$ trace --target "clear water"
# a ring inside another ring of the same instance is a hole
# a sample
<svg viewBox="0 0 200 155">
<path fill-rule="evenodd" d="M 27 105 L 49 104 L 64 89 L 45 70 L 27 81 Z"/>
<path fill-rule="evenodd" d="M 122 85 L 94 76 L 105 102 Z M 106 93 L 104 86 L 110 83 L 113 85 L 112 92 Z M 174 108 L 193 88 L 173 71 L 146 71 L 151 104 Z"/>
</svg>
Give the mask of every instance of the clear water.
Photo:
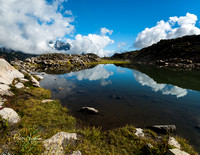
<svg viewBox="0 0 200 155">
<path fill-rule="evenodd" d="M 112 65 L 99 65 L 94 68 L 60 75 L 45 74 L 41 84 L 44 88 L 51 89 L 53 98 L 60 100 L 62 105 L 67 107 L 70 110 L 71 114 L 82 121 L 84 125 L 99 126 L 106 130 L 131 124 L 137 127 L 146 127 L 151 125 L 172 124 L 176 125 L 177 129 L 177 134 L 189 140 L 191 144 L 195 146 L 198 151 L 200 151 L 200 125 L 200 71 L 176 71 L 165 69 L 160 69 L 153 67 L 129 66 L 123 67 Z M 88 115 L 78 112 L 82 106 L 92 106 L 100 111 L 100 115 Z M 61 90 L 57 89 L 60 87 L 64 88 Z"/>
</svg>

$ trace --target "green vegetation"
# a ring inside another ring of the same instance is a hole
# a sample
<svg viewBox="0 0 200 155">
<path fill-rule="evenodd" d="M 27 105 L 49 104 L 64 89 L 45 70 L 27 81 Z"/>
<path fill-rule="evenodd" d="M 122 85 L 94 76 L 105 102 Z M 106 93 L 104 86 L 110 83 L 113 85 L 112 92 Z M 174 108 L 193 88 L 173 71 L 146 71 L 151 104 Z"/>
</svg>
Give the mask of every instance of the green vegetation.
<svg viewBox="0 0 200 155">
<path fill-rule="evenodd" d="M 84 154 L 165 154 L 168 149 L 173 147 L 168 145 L 168 141 L 169 135 L 158 137 L 158 135 L 152 131 L 147 129 L 144 129 L 145 137 L 137 137 L 134 133 L 136 129 L 132 126 L 126 126 L 122 128 L 119 128 L 106 131 L 102 131 L 100 128 L 90 127 L 76 127 L 76 120 L 74 117 L 70 116 L 67 109 L 61 106 L 61 104 L 56 100 L 46 103 L 42 103 L 43 100 L 51 98 L 51 94 L 50 90 L 29 86 L 28 88 L 20 89 L 21 90 L 12 87 L 12 92 L 16 95 L 11 98 L 7 97 L 8 101 L 4 104 L 7 107 L 13 108 L 21 117 L 21 122 L 14 126 L 9 126 L 8 122 L 0 118 L 0 153 L 6 149 L 15 154 L 40 154 L 44 151 L 44 147 L 42 143 L 43 140 L 49 138 L 58 132 L 62 131 L 65 132 L 75 132 L 79 135 L 77 143 L 70 143 L 66 146 L 64 148 L 67 153 L 71 153 L 72 151 L 79 150 Z M 186 141 L 180 138 L 178 138 L 184 150 L 192 154 L 197 154 L 190 145 L 188 145 Z"/>
<path fill-rule="evenodd" d="M 190 143 L 186 140 L 178 136 L 175 137 L 178 142 L 180 143 L 181 147 L 181 149 L 187 152 L 191 155 L 197 155 L 197 151 L 196 153 L 195 151 L 191 145 L 188 144 Z"/>
<path fill-rule="evenodd" d="M 98 59 L 98 61 L 96 62 L 87 63 L 88 65 L 92 65 L 103 64 L 128 64 L 131 62 L 129 61 L 122 60 L 118 60 L 104 59 Z"/>
</svg>

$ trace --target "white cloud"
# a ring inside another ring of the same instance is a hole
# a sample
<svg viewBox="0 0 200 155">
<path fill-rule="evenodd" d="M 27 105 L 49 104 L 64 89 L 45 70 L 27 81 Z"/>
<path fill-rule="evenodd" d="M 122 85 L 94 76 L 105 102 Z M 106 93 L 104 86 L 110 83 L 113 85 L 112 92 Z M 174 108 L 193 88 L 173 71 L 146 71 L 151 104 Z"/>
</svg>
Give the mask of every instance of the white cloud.
<svg viewBox="0 0 200 155">
<path fill-rule="evenodd" d="M 148 76 L 147 75 L 135 70 L 133 73 L 134 76 L 136 81 L 140 83 L 143 86 L 147 86 L 151 87 L 154 92 L 156 92 L 161 91 L 163 95 L 174 95 L 178 98 L 180 97 L 184 97 L 188 93 L 186 89 L 181 88 L 177 86 L 173 86 L 164 84 L 159 84 L 151 78 Z"/>
<path fill-rule="evenodd" d="M 71 33 L 75 27 L 71 23 L 74 19 L 71 17 L 63 17 L 59 10 L 63 8 L 61 6 L 62 2 L 66 2 L 66 0 L 55 0 L 52 4 L 48 3 L 44 0 L 0 0 L 0 45 L 10 48 L 23 51 L 29 53 L 40 53 L 45 51 L 49 51 L 53 50 L 47 45 L 50 40 L 55 40 L 66 35 Z"/>
<path fill-rule="evenodd" d="M 156 43 L 162 39 L 170 39 L 180 37 L 187 35 L 200 34 L 200 30 L 199 28 L 195 26 L 197 21 L 198 20 L 196 15 L 188 13 L 187 12 L 186 16 L 176 17 L 170 17 L 168 21 L 166 22 L 162 20 L 159 23 L 158 21 L 156 26 L 151 28 L 147 28 L 138 34 L 138 35 L 134 43 L 134 47 L 139 48 L 141 48 L 149 46 L 155 43 Z M 178 26 L 175 25 L 177 24 Z"/>
<path fill-rule="evenodd" d="M 70 15 L 72 15 L 72 11 L 71 10 L 67 10 L 66 9 L 65 14 Z"/>
<path fill-rule="evenodd" d="M 106 81 L 106 79 L 108 79 L 112 74 L 113 76 L 113 72 L 106 70 L 104 66 L 106 65 L 99 65 L 91 69 L 88 69 L 77 72 L 72 72 L 66 75 L 69 77 L 73 76 L 77 76 L 76 77 L 79 81 L 86 80 L 92 81 L 97 80 L 101 80 L 100 82 L 101 86 L 105 86 L 112 83 L 111 80 Z"/>
<path fill-rule="evenodd" d="M 126 44 L 125 42 L 121 42 L 117 44 L 117 47 L 120 48 L 127 45 Z"/>
<path fill-rule="evenodd" d="M 108 33 L 109 34 L 111 35 L 113 32 L 113 30 L 110 30 L 106 28 L 101 28 L 101 35 L 104 36 Z"/>
<path fill-rule="evenodd" d="M 85 53 L 93 53 L 103 57 L 104 56 L 111 56 L 114 52 L 115 51 L 104 50 L 104 48 L 110 44 L 112 44 L 115 42 L 108 37 L 109 36 L 105 36 L 94 34 L 90 34 L 87 36 L 83 36 L 80 34 L 79 34 L 75 36 L 75 40 L 67 39 L 67 43 L 68 42 L 70 43 L 72 47 L 71 47 L 70 51 L 67 52 L 70 53 L 80 54 Z"/>
</svg>

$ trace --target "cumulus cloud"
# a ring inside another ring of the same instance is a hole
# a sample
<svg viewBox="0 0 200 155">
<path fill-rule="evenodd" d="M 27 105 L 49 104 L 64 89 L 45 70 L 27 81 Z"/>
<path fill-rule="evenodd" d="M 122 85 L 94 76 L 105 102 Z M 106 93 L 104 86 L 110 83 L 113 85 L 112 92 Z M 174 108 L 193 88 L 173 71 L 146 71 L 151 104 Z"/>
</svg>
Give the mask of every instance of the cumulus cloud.
<svg viewBox="0 0 200 155">
<path fill-rule="evenodd" d="M 141 84 L 143 86 L 147 86 L 151 87 L 154 92 L 158 92 L 158 91 L 162 92 L 163 95 L 174 95 L 178 98 L 180 97 L 184 97 L 188 93 L 186 89 L 181 88 L 177 86 L 168 85 L 164 84 L 159 84 L 151 78 L 145 74 L 142 73 L 138 71 L 134 71 L 133 74 L 135 78 L 135 80 Z"/>
<path fill-rule="evenodd" d="M 138 34 L 136 39 L 134 43 L 134 47 L 137 48 L 141 48 L 149 46 L 155 43 L 156 43 L 162 39 L 170 39 L 180 37 L 187 35 L 200 34 L 200 30 L 199 28 L 195 26 L 198 19 L 196 15 L 188 13 L 187 12 L 186 16 L 176 17 L 178 16 L 172 17 L 171 16 L 167 22 L 166 20 L 166 22 L 162 20 L 158 22 L 156 26 L 151 28 L 147 28 Z"/>
<path fill-rule="evenodd" d="M 72 23 L 74 18 L 70 17 L 65 17 L 58 11 L 64 8 L 60 5 L 67 0 L 55 0 L 51 3 L 48 3 L 44 0 L 0 0 L 0 45 L 17 50 L 20 50 L 29 53 L 40 53 L 45 51 L 49 51 L 53 50 L 47 45 L 50 40 L 55 40 L 73 32 L 74 26 L 70 24 Z"/>
<path fill-rule="evenodd" d="M 106 28 L 101 28 L 101 35 L 105 36 L 107 33 L 111 35 L 113 32 L 113 30 L 110 30 Z"/>
<path fill-rule="evenodd" d="M 83 53 L 93 53 L 103 57 L 104 56 L 109 56 L 113 55 L 114 51 L 105 50 L 104 48 L 110 44 L 112 44 L 115 42 L 107 36 L 94 34 L 90 34 L 86 36 L 81 36 L 83 35 L 79 34 L 77 35 L 76 35 L 74 40 L 68 39 L 67 38 L 67 42 L 71 44 L 72 48 L 71 46 L 70 52 L 69 50 L 68 53 L 82 54 Z"/>
<path fill-rule="evenodd" d="M 76 76 L 76 78 L 80 81 L 86 79 L 90 81 L 97 80 L 106 79 L 110 77 L 112 74 L 113 76 L 113 72 L 106 70 L 104 66 L 106 65 L 101 64 L 103 65 L 99 65 L 91 69 L 88 69 L 77 72 L 72 72 L 67 75 L 68 77 L 75 76 Z"/>
</svg>

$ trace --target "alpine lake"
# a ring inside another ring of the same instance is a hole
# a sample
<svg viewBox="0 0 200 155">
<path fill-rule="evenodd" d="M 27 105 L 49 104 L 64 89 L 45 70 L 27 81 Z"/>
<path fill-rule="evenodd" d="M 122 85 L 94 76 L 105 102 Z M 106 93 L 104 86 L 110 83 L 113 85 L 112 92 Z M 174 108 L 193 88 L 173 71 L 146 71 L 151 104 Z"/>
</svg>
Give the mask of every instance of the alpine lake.
<svg viewBox="0 0 200 155">
<path fill-rule="evenodd" d="M 155 66 L 139 65 L 128 65 L 100 64 L 91 68 L 75 72 L 50 74 L 40 73 L 45 77 L 40 83 L 41 86 L 52 91 L 52 97 L 59 100 L 63 106 L 68 108 L 71 114 L 79 120 L 85 127 L 86 125 L 100 127 L 104 130 L 120 127 L 122 127 L 128 124 L 143 128 L 154 125 L 175 125 L 177 129 L 176 134 L 188 140 L 199 153 L 200 151 L 200 70 L 181 70 L 166 68 L 159 68 Z M 85 106 L 92 107 L 100 111 L 98 115 L 89 115 L 78 111 Z"/>
</svg>

